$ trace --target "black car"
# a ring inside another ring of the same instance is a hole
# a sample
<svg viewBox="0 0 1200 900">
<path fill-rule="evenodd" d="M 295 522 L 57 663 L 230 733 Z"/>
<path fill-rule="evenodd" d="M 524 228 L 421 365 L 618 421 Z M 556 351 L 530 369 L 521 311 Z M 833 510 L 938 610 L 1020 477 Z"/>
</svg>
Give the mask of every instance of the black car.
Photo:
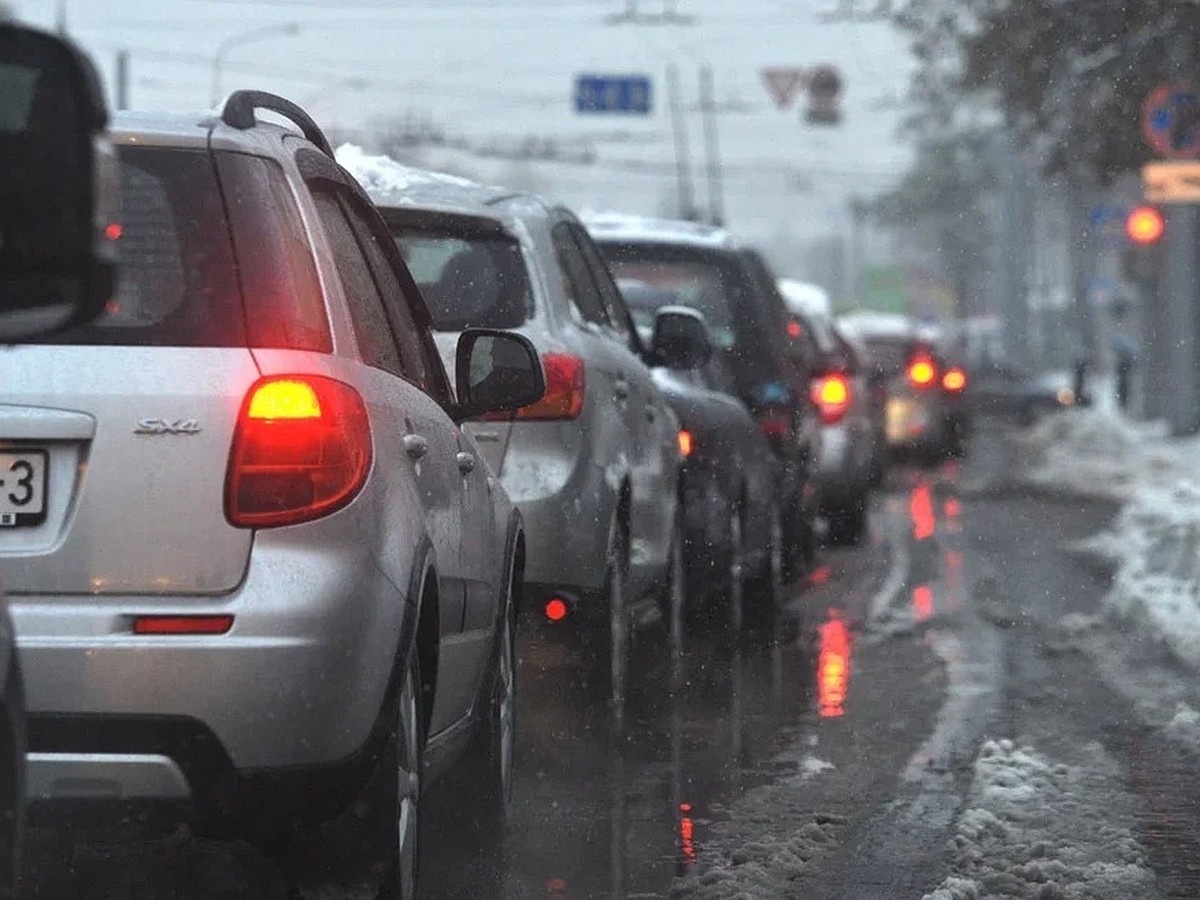
<svg viewBox="0 0 1200 900">
<path fill-rule="evenodd" d="M 783 511 L 779 492 L 780 460 L 745 405 L 734 396 L 736 388 L 720 356 L 712 356 L 704 366 L 688 370 L 658 366 L 653 372 L 656 385 L 680 421 L 681 482 L 686 598 L 690 609 L 714 610 L 720 602 L 727 607 L 728 621 L 737 628 L 743 623 L 745 602 L 769 611 L 783 601 Z M 659 309 L 681 304 L 678 294 L 637 281 L 623 280 L 618 283 L 637 328 L 649 339 Z"/>
<path fill-rule="evenodd" d="M 821 443 L 819 415 L 811 396 L 811 381 L 820 360 L 807 335 L 788 333 L 789 316 L 772 274 L 759 256 L 723 230 L 687 222 L 660 221 L 608 214 L 584 219 L 616 278 L 641 282 L 676 294 L 679 301 L 704 315 L 713 336 L 717 357 L 728 373 L 727 390 L 745 404 L 782 463 L 780 487 L 788 575 L 812 566 L 815 558 L 818 503 L 815 466 Z"/>
</svg>

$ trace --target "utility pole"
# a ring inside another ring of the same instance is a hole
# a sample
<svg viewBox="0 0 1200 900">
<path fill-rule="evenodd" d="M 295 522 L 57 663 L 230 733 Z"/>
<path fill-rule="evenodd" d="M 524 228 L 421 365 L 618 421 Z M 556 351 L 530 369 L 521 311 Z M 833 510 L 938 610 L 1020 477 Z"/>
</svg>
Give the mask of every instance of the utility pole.
<svg viewBox="0 0 1200 900">
<path fill-rule="evenodd" d="M 57 6 L 56 23 L 56 29 L 59 35 L 64 37 L 67 36 L 67 0 L 58 0 Z"/>
<path fill-rule="evenodd" d="M 679 218 L 691 221 L 697 217 L 693 197 L 691 168 L 686 127 L 680 95 L 679 73 L 675 64 L 669 64 L 667 70 L 667 80 L 668 96 L 674 134 L 674 142 L 678 183 Z"/>
<path fill-rule="evenodd" d="M 1189 204 L 1170 204 L 1165 207 L 1165 265 L 1163 291 L 1166 303 L 1167 332 L 1172 338 L 1169 348 L 1170 381 L 1173 387 L 1167 412 L 1172 434 L 1178 436 L 1193 434 L 1200 430 L 1200 368 L 1197 364 L 1197 354 L 1200 350 L 1198 313 L 1196 309 L 1200 302 L 1197 280 L 1199 275 L 1196 244 L 1197 234 L 1197 206 Z M 1181 30 L 1177 35 L 1171 54 L 1172 74 L 1181 79 L 1189 77 L 1196 61 L 1191 46 L 1192 36 Z"/>
<path fill-rule="evenodd" d="M 1009 362 L 1018 370 L 1024 370 L 1029 363 L 1028 330 L 1028 304 L 1029 236 L 1032 223 L 1028 200 L 1027 172 L 1023 170 L 1019 145 L 1010 128 L 1006 127 L 1000 132 L 1002 209 L 1000 225 L 1000 253 L 1003 312 L 1005 324 L 1006 350 Z"/>
<path fill-rule="evenodd" d="M 705 139 L 710 223 L 720 226 L 725 224 L 722 165 L 720 160 L 719 139 L 714 97 L 714 76 L 711 66 L 703 66 L 700 70 L 700 99 Z"/>
<path fill-rule="evenodd" d="M 122 50 L 117 52 L 115 69 L 116 87 L 115 91 L 116 105 L 117 110 L 126 110 L 130 108 L 129 103 L 129 50 Z"/>
</svg>

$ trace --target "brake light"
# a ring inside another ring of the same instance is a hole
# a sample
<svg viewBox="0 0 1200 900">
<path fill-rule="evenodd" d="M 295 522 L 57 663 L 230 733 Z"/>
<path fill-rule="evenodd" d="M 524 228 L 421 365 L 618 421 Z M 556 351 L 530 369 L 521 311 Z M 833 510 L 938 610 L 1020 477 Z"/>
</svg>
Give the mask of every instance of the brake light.
<svg viewBox="0 0 1200 900">
<path fill-rule="evenodd" d="M 760 429 L 767 439 L 777 446 L 784 444 L 791 434 L 792 420 L 790 411 L 770 410 L 758 411 L 757 418 Z"/>
<path fill-rule="evenodd" d="M 685 429 L 681 429 L 677 435 L 679 452 L 682 458 L 686 458 L 690 456 L 694 449 L 694 437 L 692 433 Z"/>
<path fill-rule="evenodd" d="M 908 368 L 908 379 L 916 388 L 927 388 L 937 380 L 937 370 L 933 361 L 929 357 L 920 356 L 911 361 Z"/>
<path fill-rule="evenodd" d="M 264 377 L 247 392 L 237 423 L 226 478 L 225 506 L 227 519 L 236 527 L 256 528 L 297 524 L 327 515 L 347 505 L 364 485 L 372 460 L 372 439 L 365 405 L 356 390 L 344 383 L 322 376 Z"/>
<path fill-rule="evenodd" d="M 965 389 L 967 382 L 966 374 L 963 370 L 957 367 L 953 367 L 944 374 L 942 381 L 943 388 L 950 393 L 960 393 Z"/>
<path fill-rule="evenodd" d="M 851 404 L 851 388 L 845 376 L 839 373 L 832 373 L 814 380 L 812 391 L 813 399 L 818 408 L 822 423 L 828 425 L 835 424 L 843 418 Z"/>
<path fill-rule="evenodd" d="M 546 618 L 551 622 L 559 622 L 566 618 L 569 612 L 569 606 L 566 601 L 558 597 L 552 597 L 546 604 L 544 610 Z"/>
<path fill-rule="evenodd" d="M 569 420 L 577 418 L 582 412 L 585 393 L 585 365 L 582 359 L 569 353 L 543 353 L 542 361 L 546 379 L 546 391 L 541 400 L 519 409 L 514 413 L 503 412 L 486 414 L 483 418 L 487 420 Z"/>
<path fill-rule="evenodd" d="M 790 319 L 787 324 L 786 328 L 788 336 L 793 339 L 800 339 L 803 335 L 803 326 L 797 319 Z"/>
</svg>

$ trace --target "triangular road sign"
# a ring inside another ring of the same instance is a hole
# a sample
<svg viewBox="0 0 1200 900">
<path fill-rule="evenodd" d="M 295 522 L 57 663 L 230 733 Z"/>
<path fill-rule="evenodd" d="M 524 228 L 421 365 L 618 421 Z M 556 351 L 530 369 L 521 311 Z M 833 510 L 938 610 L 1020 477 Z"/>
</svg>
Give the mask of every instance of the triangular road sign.
<svg viewBox="0 0 1200 900">
<path fill-rule="evenodd" d="M 796 96 L 805 86 L 807 79 L 807 72 L 804 68 L 792 67 L 774 67 L 763 69 L 760 74 L 765 87 L 779 109 L 784 110 L 790 108 Z"/>
</svg>

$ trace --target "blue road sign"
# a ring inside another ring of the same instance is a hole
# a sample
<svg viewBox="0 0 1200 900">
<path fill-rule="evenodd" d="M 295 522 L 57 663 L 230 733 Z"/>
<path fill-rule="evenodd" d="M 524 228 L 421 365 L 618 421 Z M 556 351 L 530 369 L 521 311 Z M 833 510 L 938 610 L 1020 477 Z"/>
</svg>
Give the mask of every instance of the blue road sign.
<svg viewBox="0 0 1200 900">
<path fill-rule="evenodd" d="M 1093 206 L 1089 213 L 1089 232 L 1101 245 L 1110 247 L 1123 245 L 1128 241 L 1125 232 L 1125 222 L 1130 211 L 1128 207 L 1117 205 L 1105 205 Z"/>
<path fill-rule="evenodd" d="M 576 78 L 574 96 L 574 107 L 576 112 L 582 114 L 604 113 L 634 115 L 648 115 L 652 109 L 652 84 L 649 76 L 639 75 L 581 75 Z"/>
<path fill-rule="evenodd" d="M 1151 92 L 1143 104 L 1142 117 L 1142 130 L 1147 143 L 1164 158 L 1187 159 L 1200 157 L 1200 91 L 1194 85 L 1183 83 L 1160 86 Z"/>
</svg>

